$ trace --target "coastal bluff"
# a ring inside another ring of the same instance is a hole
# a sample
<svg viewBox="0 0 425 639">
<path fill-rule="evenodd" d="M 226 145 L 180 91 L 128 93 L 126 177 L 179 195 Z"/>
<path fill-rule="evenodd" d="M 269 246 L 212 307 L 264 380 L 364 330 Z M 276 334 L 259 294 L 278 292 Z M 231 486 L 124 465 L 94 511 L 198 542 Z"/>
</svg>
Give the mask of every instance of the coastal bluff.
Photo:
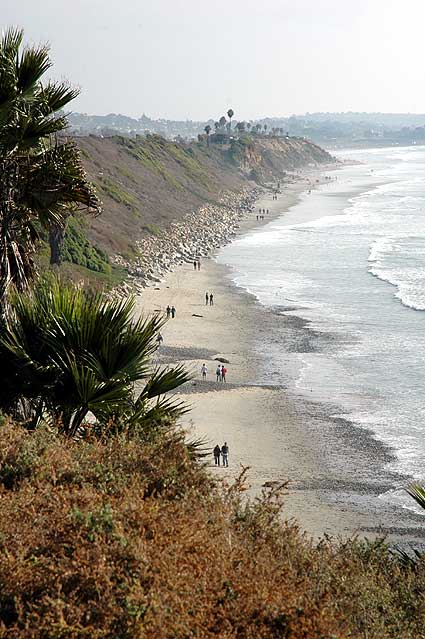
<svg viewBox="0 0 425 639">
<path fill-rule="evenodd" d="M 228 232 L 234 231 L 236 201 L 246 202 L 247 193 L 254 195 L 272 183 L 285 182 L 289 173 L 307 167 L 312 168 L 336 162 L 334 158 L 322 148 L 303 138 L 263 136 L 243 136 L 226 145 L 207 145 L 205 141 L 187 143 L 170 141 L 157 134 L 130 138 L 118 136 L 103 138 L 92 136 L 75 138 L 89 179 L 95 184 L 103 204 L 102 215 L 88 221 L 86 232 L 90 242 L 106 253 L 115 264 L 127 265 L 137 261 L 144 247 L 158 241 L 162 250 L 167 244 L 163 234 L 180 232 L 182 224 L 198 228 L 202 225 L 195 221 L 198 216 L 205 218 L 206 208 L 213 207 L 210 219 L 214 218 L 214 211 L 223 211 L 227 201 L 234 213 L 225 213 L 220 222 L 220 233 L 224 233 L 222 222 L 233 220 Z"/>
</svg>

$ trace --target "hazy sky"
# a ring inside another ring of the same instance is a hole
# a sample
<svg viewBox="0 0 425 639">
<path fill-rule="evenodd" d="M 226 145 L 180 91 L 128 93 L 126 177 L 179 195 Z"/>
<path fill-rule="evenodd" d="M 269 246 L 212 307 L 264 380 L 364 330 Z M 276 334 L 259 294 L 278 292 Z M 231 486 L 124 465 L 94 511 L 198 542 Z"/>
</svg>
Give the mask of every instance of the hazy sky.
<svg viewBox="0 0 425 639">
<path fill-rule="evenodd" d="M 81 87 L 81 95 L 73 104 L 73 110 L 101 114 L 117 112 L 139 117 L 143 112 L 152 117 L 205 120 L 210 117 L 217 118 L 231 106 L 240 119 L 285 115 L 310 111 L 349 111 L 425 112 L 425 0 L 75 0 L 0 0 L 0 18 L 2 26 L 17 25 L 24 27 L 30 42 L 50 42 L 55 63 L 54 75 Z"/>
</svg>

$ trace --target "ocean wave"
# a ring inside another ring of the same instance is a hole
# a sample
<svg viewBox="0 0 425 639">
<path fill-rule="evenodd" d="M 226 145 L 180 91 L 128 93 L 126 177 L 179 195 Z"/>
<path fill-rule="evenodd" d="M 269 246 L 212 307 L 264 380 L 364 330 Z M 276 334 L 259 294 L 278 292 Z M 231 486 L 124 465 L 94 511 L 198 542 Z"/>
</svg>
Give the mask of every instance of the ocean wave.
<svg viewBox="0 0 425 639">
<path fill-rule="evenodd" d="M 377 239 L 371 246 L 368 260 L 371 265 L 368 272 L 382 281 L 389 283 L 397 289 L 395 296 L 403 305 L 414 310 L 421 311 L 425 310 L 425 273 L 423 265 L 425 258 L 425 238 L 416 236 L 396 237 L 386 236 Z"/>
</svg>

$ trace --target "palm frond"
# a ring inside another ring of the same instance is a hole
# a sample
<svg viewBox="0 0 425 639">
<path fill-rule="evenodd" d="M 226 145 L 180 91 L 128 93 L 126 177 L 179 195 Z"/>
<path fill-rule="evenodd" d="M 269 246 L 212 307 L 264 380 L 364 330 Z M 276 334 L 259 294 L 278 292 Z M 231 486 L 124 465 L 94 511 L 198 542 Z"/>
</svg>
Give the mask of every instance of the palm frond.
<svg viewBox="0 0 425 639">
<path fill-rule="evenodd" d="M 37 48 L 33 47 L 28 47 L 23 50 L 17 65 L 17 84 L 19 95 L 28 98 L 35 89 L 39 80 L 52 65 L 49 55 L 49 46 L 41 46 Z"/>
<path fill-rule="evenodd" d="M 154 398 L 171 392 L 191 379 L 191 377 L 182 364 L 175 367 L 162 370 L 158 369 L 154 371 L 145 387 L 142 394 L 148 399 Z"/>
<path fill-rule="evenodd" d="M 418 566 L 418 561 L 422 558 L 423 554 L 419 550 L 415 548 L 411 548 L 409 553 L 406 549 L 399 546 L 395 546 L 394 551 L 391 551 L 394 556 L 398 561 L 401 566 L 405 569 L 411 569 L 416 570 Z"/>
<path fill-rule="evenodd" d="M 14 27 L 8 27 L 3 33 L 0 39 L 0 53 L 8 57 L 15 56 L 18 52 L 23 40 L 24 33 L 23 29 Z"/>
<path fill-rule="evenodd" d="M 405 490 L 416 502 L 420 506 L 425 510 L 425 487 L 424 487 L 417 483 L 414 483 Z"/>
<path fill-rule="evenodd" d="M 48 116 L 62 109 L 79 95 L 79 90 L 64 83 L 56 83 L 50 82 L 41 88 L 38 95 L 39 101 L 39 110 L 44 116 Z"/>
</svg>

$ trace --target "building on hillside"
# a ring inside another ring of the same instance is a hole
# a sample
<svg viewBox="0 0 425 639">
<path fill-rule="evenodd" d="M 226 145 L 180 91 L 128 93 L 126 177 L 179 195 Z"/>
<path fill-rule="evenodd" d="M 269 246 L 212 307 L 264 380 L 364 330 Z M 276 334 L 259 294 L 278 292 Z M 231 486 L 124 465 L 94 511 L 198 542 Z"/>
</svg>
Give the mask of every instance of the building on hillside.
<svg viewBox="0 0 425 639">
<path fill-rule="evenodd" d="M 214 144 L 218 144 L 222 145 L 226 144 L 230 144 L 231 137 L 227 132 L 219 130 L 215 131 L 217 132 L 211 134 L 209 137 L 210 143 Z"/>
</svg>

